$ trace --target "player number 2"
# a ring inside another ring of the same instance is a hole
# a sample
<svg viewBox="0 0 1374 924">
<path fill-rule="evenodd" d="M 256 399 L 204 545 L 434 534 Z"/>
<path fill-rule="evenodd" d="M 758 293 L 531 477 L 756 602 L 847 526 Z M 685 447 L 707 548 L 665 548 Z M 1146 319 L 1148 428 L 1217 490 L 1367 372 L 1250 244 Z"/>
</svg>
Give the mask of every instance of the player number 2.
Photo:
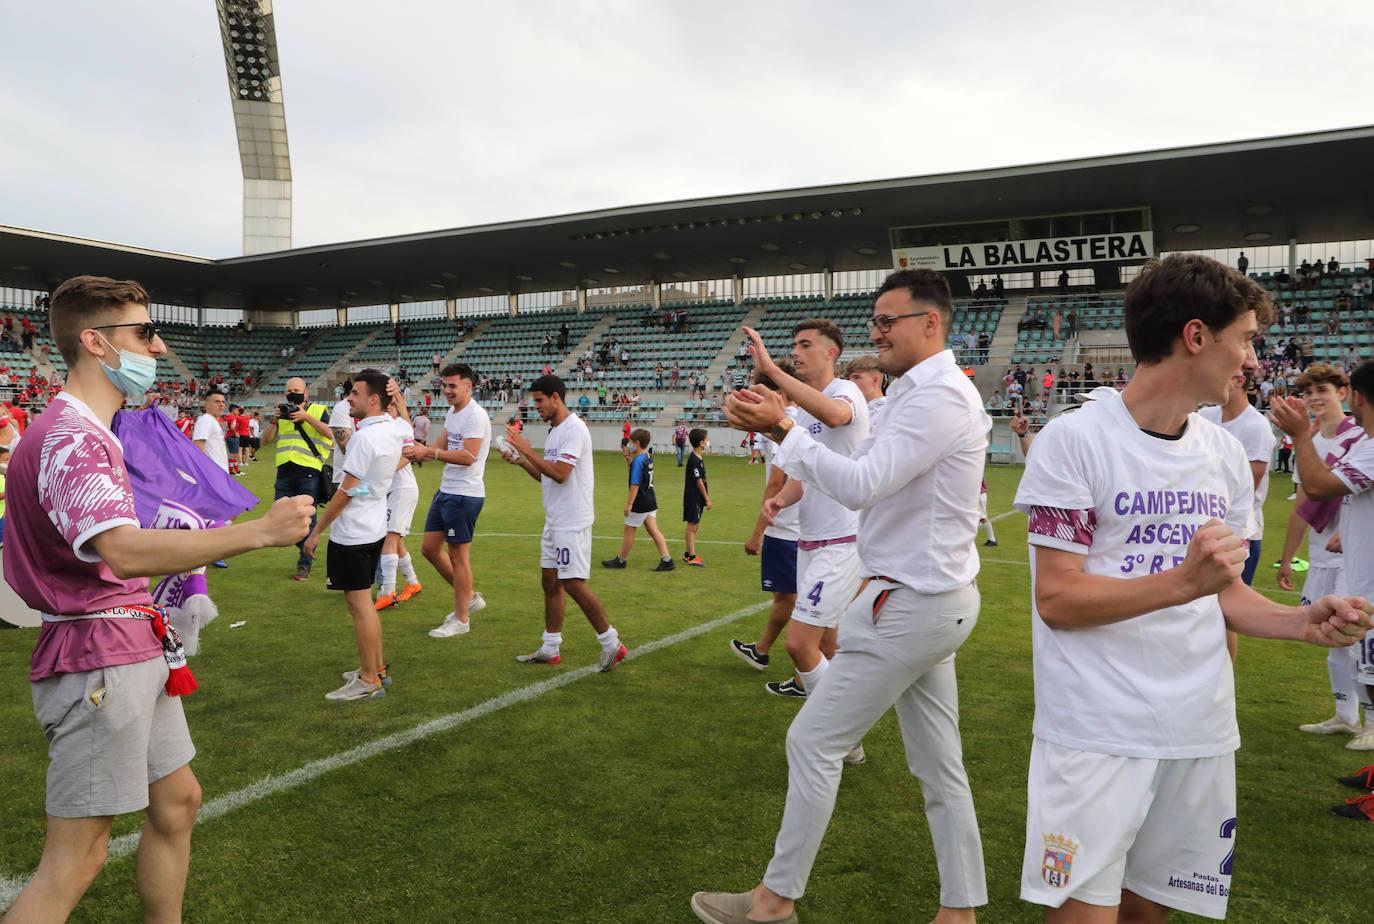
<svg viewBox="0 0 1374 924">
<path fill-rule="evenodd" d="M 822 590 L 824 582 L 819 580 L 805 597 L 814 605 L 818 607 L 821 603 Z"/>
<path fill-rule="evenodd" d="M 1230 818 L 1222 824 L 1219 835 L 1222 839 L 1234 840 L 1236 825 L 1236 818 Z M 1235 848 L 1234 842 L 1220 866 L 1220 874 L 1228 876 L 1232 875 Z"/>
</svg>

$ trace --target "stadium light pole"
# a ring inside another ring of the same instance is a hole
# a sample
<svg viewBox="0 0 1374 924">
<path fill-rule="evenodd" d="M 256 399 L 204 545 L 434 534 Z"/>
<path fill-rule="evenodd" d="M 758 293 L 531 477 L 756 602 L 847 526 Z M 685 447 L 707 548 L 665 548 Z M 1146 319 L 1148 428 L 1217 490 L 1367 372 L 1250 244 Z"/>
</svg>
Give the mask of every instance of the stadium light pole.
<svg viewBox="0 0 1374 924">
<path fill-rule="evenodd" d="M 291 174 L 282 89 L 271 0 L 216 0 L 243 176 L 243 251 L 245 255 L 291 249 Z"/>
</svg>

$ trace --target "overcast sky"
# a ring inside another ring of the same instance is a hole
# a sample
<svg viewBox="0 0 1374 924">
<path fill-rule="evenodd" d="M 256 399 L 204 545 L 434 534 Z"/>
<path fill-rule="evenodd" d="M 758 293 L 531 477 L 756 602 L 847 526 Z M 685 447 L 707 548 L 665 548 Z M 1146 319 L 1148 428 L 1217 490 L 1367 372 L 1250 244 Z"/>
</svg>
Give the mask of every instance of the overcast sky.
<svg viewBox="0 0 1374 924">
<path fill-rule="evenodd" d="M 972 169 L 1373 124 L 1374 3 L 1334 1 L 1306 11 L 1290 2 L 1215 4 L 1203 2 L 879 2 L 820 0 L 584 0 L 493 2 L 277 0 L 275 14 L 294 181 L 294 244 L 300 246 L 659 201 Z M 0 223 L 217 258 L 241 253 L 241 176 L 214 0 L 0 0 Z"/>
</svg>

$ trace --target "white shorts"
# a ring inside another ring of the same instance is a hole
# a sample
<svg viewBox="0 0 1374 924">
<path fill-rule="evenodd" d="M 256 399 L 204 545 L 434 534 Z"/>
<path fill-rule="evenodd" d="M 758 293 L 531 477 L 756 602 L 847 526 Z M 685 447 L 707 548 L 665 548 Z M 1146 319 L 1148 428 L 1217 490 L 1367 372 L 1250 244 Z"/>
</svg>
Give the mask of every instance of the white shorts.
<svg viewBox="0 0 1374 924">
<path fill-rule="evenodd" d="M 657 509 L 640 513 L 632 512 L 625 517 L 625 525 L 629 527 L 636 528 L 643 526 L 645 521 L 649 517 L 656 517 Z"/>
<path fill-rule="evenodd" d="M 387 496 L 387 532 L 407 536 L 413 523 L 419 499 L 419 489 L 408 485 L 389 492 Z"/>
<path fill-rule="evenodd" d="M 580 579 L 587 580 L 590 574 L 592 539 L 592 526 L 580 530 L 572 531 L 556 531 L 546 528 L 541 535 L 541 551 L 540 564 L 543 569 L 556 569 L 559 580 Z"/>
<path fill-rule="evenodd" d="M 1301 605 L 1306 606 L 1326 595 L 1332 594 L 1343 597 L 1349 595 L 1343 567 L 1311 567 L 1306 573 L 1301 592 Z"/>
<path fill-rule="evenodd" d="M 799 622 L 823 628 L 836 628 L 842 615 L 857 594 L 861 585 L 860 564 L 856 542 L 847 542 L 809 550 L 802 549 L 799 543 L 797 555 L 797 598 L 790 618 Z"/>
<path fill-rule="evenodd" d="M 1097 906 L 1119 906 L 1123 888 L 1169 907 L 1212 918 L 1224 919 L 1230 889 L 1236 830 L 1234 755 L 1186 759 L 1131 758 L 1075 750 L 1034 738 L 1030 760 L 1026 838 L 1020 893 L 1023 900 L 1057 908 L 1070 898 Z"/>
</svg>

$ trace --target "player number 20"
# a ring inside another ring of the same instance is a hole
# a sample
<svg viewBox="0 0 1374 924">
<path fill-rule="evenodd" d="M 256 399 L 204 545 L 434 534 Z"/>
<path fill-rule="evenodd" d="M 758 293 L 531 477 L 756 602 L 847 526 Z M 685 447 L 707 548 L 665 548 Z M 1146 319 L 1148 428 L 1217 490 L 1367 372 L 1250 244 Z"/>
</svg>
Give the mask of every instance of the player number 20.
<svg viewBox="0 0 1374 924">
<path fill-rule="evenodd" d="M 566 566 L 570 565 L 571 557 L 570 552 L 570 548 L 566 547 L 557 547 L 555 556 L 556 564 L 560 566 Z"/>
</svg>

